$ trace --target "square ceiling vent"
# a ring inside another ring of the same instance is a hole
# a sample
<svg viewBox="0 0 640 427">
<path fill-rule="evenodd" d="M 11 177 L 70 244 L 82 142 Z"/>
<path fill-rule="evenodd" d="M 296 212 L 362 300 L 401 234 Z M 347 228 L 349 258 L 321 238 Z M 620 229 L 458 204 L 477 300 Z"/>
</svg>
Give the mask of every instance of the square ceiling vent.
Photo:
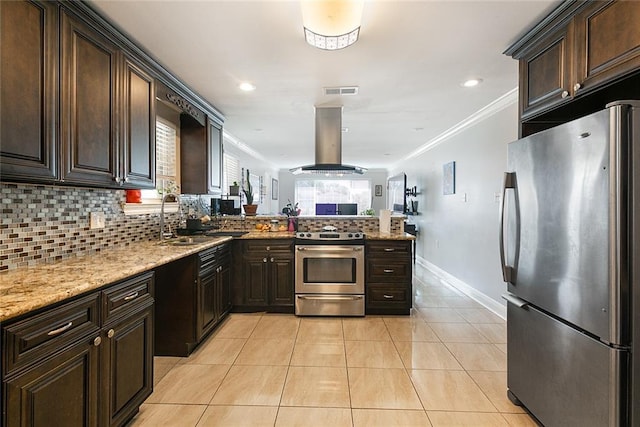
<svg viewBox="0 0 640 427">
<path fill-rule="evenodd" d="M 357 95 L 358 93 L 358 89 L 360 89 L 356 86 L 350 86 L 348 87 L 325 87 L 324 90 L 324 94 L 327 95 L 337 95 L 342 96 L 353 95 Z"/>
</svg>

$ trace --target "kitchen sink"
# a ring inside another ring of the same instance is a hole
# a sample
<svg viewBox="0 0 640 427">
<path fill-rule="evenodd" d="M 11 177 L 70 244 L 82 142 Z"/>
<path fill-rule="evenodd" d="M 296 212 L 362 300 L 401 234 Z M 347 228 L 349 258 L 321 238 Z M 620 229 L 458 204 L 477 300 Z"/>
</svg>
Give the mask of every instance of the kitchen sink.
<svg viewBox="0 0 640 427">
<path fill-rule="evenodd" d="M 168 239 L 158 243 L 158 244 L 177 246 L 188 246 L 195 245 L 207 242 L 212 240 L 212 236 L 180 236 L 180 237 Z"/>
<path fill-rule="evenodd" d="M 238 237 L 244 235 L 248 233 L 247 231 L 215 231 L 213 232 L 208 232 L 207 231 L 206 236 L 213 237 L 230 236 L 234 237 Z"/>
</svg>

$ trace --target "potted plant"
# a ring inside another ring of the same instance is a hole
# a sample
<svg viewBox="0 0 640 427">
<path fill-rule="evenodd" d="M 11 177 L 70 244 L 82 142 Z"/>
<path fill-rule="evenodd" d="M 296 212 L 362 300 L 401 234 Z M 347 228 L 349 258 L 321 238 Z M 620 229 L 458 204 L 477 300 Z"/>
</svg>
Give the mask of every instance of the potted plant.
<svg viewBox="0 0 640 427">
<path fill-rule="evenodd" d="M 236 180 L 232 183 L 234 184 L 229 187 L 229 195 L 234 196 L 238 196 L 239 194 L 239 188 L 240 188 Z"/>
<path fill-rule="evenodd" d="M 246 180 L 245 185 L 242 189 L 246 199 L 246 204 L 242 205 L 247 216 L 252 216 L 256 215 L 257 205 L 253 204 L 253 188 L 250 181 L 250 172 L 248 168 L 246 171 Z"/>
</svg>

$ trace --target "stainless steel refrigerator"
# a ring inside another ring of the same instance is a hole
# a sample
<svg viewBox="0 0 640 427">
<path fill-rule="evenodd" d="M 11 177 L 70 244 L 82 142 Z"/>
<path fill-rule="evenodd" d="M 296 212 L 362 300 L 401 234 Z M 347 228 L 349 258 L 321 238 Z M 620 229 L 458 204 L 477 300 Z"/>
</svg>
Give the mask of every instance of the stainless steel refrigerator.
<svg viewBox="0 0 640 427">
<path fill-rule="evenodd" d="M 500 250 L 504 279 L 507 284 L 508 386 L 508 395 L 511 400 L 524 406 L 545 426 L 640 426 L 640 358 L 638 354 L 640 337 L 640 123 L 640 101 L 621 101 L 610 104 L 603 110 L 516 141 L 508 145 L 508 170 L 503 191 L 500 230 Z"/>
</svg>

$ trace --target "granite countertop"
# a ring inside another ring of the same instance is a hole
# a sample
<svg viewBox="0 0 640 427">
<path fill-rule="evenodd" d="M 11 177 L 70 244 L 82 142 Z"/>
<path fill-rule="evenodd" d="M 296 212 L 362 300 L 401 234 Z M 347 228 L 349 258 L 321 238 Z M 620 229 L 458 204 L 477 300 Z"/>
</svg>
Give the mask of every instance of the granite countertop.
<svg viewBox="0 0 640 427">
<path fill-rule="evenodd" d="M 156 241 L 146 242 L 136 242 L 120 248 L 109 249 L 97 253 L 65 259 L 57 262 L 3 272 L 0 276 L 0 322 L 10 319 L 29 312 L 105 286 L 146 271 L 167 263 L 232 240 L 232 237 L 212 237 L 204 242 L 186 246 L 162 244 Z"/>
<path fill-rule="evenodd" d="M 373 232 L 365 233 L 365 239 L 372 240 L 416 240 L 416 236 L 412 235 L 408 233 L 387 233 Z"/>
<path fill-rule="evenodd" d="M 105 250 L 98 253 L 69 258 L 56 262 L 8 271 L 0 273 L 0 323 L 24 314 L 119 281 L 155 268 L 159 266 L 232 240 L 231 236 L 210 237 L 204 242 L 184 246 L 164 244 L 154 241 L 132 243 L 122 247 Z M 296 233 L 290 232 L 251 231 L 235 239 L 282 239 L 293 238 Z M 373 233 L 366 233 L 366 239 L 377 240 L 414 240 L 415 236 L 406 233 L 398 234 Z"/>
</svg>

